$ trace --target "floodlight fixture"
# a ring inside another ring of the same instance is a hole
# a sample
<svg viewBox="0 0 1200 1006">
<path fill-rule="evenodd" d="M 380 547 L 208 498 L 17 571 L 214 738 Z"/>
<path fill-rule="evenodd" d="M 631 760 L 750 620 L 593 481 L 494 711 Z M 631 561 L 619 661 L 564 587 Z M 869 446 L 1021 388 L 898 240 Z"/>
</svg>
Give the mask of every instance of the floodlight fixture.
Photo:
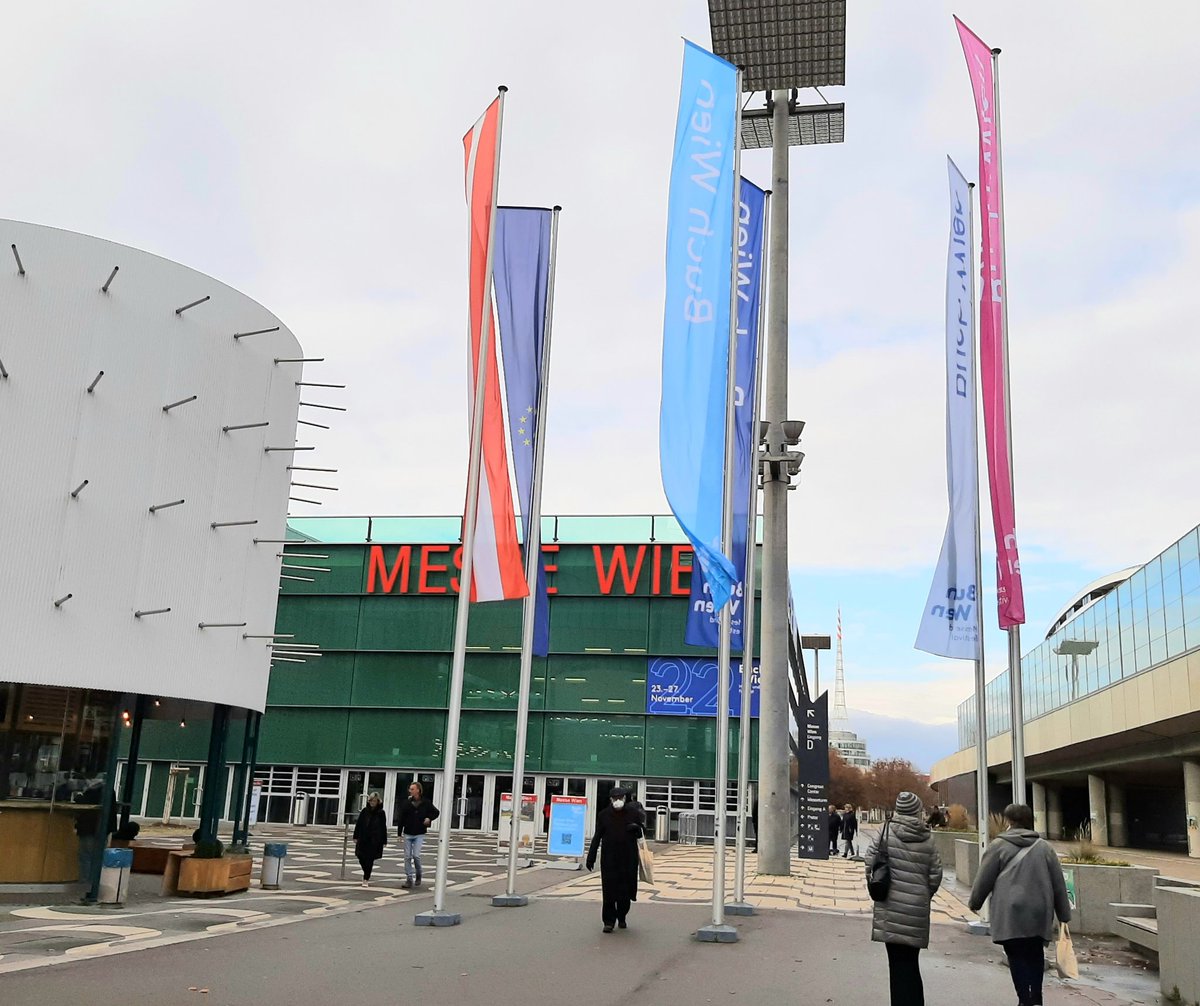
<svg viewBox="0 0 1200 1006">
<path fill-rule="evenodd" d="M 713 52 L 743 69 L 743 89 L 753 91 L 845 84 L 846 0 L 708 0 Z"/>
<path fill-rule="evenodd" d="M 798 443 L 802 434 L 805 425 L 805 421 L 784 421 L 782 424 L 785 441 L 788 445 L 794 445 Z"/>
<path fill-rule="evenodd" d="M 819 145 L 844 142 L 844 103 L 829 103 L 800 106 L 789 100 L 786 141 L 788 146 Z M 772 109 L 768 107 L 743 109 L 741 120 L 741 135 L 743 149 L 771 149 L 774 140 Z"/>
<path fill-rule="evenodd" d="M 818 650 L 827 650 L 831 649 L 831 637 L 828 635 L 801 635 L 801 645 L 802 649 Z"/>
</svg>

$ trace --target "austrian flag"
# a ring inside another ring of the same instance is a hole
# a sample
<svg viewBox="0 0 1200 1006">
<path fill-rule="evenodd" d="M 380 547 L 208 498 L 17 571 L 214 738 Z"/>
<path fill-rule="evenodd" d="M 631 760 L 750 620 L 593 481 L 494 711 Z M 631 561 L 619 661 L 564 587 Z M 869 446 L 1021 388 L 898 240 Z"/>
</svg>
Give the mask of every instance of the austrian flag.
<svg viewBox="0 0 1200 1006">
<path fill-rule="evenodd" d="M 480 470 L 470 600 L 482 602 L 526 597 L 528 589 L 516 528 L 497 359 L 494 317 L 490 308 L 492 280 L 490 273 L 494 232 L 500 137 L 501 98 L 497 98 L 464 137 L 466 202 L 468 206 L 470 311 L 469 332 L 470 381 L 469 392 L 474 430 L 474 401 L 480 365 L 481 343 L 486 342 L 483 365 L 485 377 Z"/>
</svg>

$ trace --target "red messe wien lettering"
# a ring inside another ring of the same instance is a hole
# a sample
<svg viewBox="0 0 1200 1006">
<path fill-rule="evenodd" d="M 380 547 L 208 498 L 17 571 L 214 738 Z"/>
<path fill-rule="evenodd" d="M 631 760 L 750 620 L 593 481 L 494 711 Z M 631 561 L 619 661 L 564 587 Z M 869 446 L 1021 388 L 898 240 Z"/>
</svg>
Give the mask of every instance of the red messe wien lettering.
<svg viewBox="0 0 1200 1006">
<path fill-rule="evenodd" d="M 597 592 L 602 595 L 634 595 L 644 581 L 648 581 L 647 594 L 681 596 L 689 595 L 692 566 L 692 548 L 687 545 L 612 545 L 606 546 L 592 545 Z M 460 580 L 450 570 L 461 570 L 462 548 L 444 545 L 397 546 L 390 564 L 383 545 L 371 545 L 368 558 L 366 593 L 400 593 L 435 594 L 458 593 Z M 557 557 L 560 547 L 557 543 L 542 545 L 544 565 L 548 575 L 558 572 Z M 548 593 L 556 593 L 555 586 L 548 586 Z"/>
</svg>

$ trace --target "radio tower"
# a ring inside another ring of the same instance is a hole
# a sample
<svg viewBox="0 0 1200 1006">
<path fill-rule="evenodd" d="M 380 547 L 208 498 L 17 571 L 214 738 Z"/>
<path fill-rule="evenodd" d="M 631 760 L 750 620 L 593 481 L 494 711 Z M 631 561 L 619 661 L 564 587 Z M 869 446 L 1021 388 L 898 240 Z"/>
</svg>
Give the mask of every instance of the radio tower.
<svg viewBox="0 0 1200 1006">
<path fill-rule="evenodd" d="M 834 703 L 831 719 L 830 730 L 849 731 L 849 719 L 846 705 L 844 681 L 843 644 L 841 613 L 839 605 L 837 617 L 837 634 L 836 673 Z"/>
</svg>

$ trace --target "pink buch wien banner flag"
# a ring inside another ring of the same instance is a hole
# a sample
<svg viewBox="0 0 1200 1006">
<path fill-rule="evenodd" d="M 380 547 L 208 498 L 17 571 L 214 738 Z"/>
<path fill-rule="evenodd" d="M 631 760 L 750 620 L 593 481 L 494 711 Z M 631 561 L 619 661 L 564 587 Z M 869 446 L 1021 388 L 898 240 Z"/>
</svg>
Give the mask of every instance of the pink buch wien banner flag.
<svg viewBox="0 0 1200 1006">
<path fill-rule="evenodd" d="M 982 244 L 979 337 L 985 444 L 997 558 L 998 619 L 1001 630 L 1025 623 L 1022 582 L 1016 534 L 1011 455 L 1009 436 L 1004 299 L 1007 293 L 1004 266 L 1000 139 L 995 110 L 995 82 L 992 49 L 955 17 L 971 80 L 979 127 L 980 148 L 979 165 Z"/>
</svg>

